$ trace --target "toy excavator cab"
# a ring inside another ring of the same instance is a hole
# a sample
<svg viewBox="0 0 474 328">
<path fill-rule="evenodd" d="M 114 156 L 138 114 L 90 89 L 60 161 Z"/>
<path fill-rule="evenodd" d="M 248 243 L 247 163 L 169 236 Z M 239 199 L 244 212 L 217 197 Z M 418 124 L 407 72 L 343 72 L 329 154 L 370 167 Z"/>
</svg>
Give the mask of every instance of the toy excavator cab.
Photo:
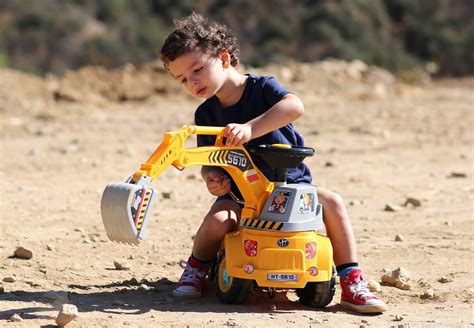
<svg viewBox="0 0 474 328">
<path fill-rule="evenodd" d="M 256 146 L 250 149 L 250 152 L 254 154 L 268 167 L 276 170 L 276 178 L 274 182 L 278 182 L 282 183 L 286 182 L 286 175 L 289 168 L 295 168 L 307 157 L 313 156 L 315 152 L 314 148 L 299 146 L 293 146 L 285 144 L 274 144 L 270 145 L 267 144 Z"/>
</svg>

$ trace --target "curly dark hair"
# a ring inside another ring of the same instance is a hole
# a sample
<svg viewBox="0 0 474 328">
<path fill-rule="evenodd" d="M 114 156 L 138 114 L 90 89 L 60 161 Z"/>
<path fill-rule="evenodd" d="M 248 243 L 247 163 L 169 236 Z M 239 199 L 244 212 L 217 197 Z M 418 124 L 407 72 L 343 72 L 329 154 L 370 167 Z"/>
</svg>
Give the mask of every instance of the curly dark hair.
<svg viewBox="0 0 474 328">
<path fill-rule="evenodd" d="M 178 20 L 174 20 L 175 29 L 166 39 L 160 53 L 160 58 L 167 70 L 170 62 L 183 55 L 197 48 L 213 56 L 217 56 L 223 51 L 227 51 L 230 55 L 230 64 L 235 67 L 239 62 L 238 54 L 239 50 L 236 37 L 227 26 L 206 18 L 194 12 L 190 15 Z"/>
</svg>

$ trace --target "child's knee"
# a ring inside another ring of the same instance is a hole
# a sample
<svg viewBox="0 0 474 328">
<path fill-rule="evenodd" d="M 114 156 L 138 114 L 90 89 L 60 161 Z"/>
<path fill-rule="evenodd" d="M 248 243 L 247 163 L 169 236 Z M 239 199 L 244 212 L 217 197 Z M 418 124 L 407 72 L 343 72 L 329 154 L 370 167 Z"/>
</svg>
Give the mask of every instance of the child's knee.
<svg viewBox="0 0 474 328">
<path fill-rule="evenodd" d="M 237 223 L 235 219 L 228 217 L 226 218 L 221 215 L 215 214 L 208 214 L 203 221 L 202 226 L 204 229 L 205 233 L 211 235 L 215 236 L 222 235 L 228 232 L 235 230 L 237 226 Z"/>
<path fill-rule="evenodd" d="M 331 208 L 335 209 L 340 208 L 345 208 L 345 205 L 344 200 L 340 194 L 327 190 L 324 190 L 324 191 L 320 193 L 318 192 L 319 201 L 322 203 L 323 207 L 327 208 Z"/>
</svg>

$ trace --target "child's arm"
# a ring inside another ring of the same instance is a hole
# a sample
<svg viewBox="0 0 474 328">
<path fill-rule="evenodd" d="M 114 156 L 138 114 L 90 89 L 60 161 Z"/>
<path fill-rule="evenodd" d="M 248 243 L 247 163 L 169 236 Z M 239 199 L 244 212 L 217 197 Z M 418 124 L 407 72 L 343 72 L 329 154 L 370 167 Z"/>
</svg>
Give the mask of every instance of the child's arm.
<svg viewBox="0 0 474 328">
<path fill-rule="evenodd" d="M 300 117 L 304 112 L 304 107 L 302 101 L 296 96 L 292 94 L 287 94 L 278 102 L 264 113 L 244 124 L 237 124 L 233 123 L 227 125 L 224 132 L 224 136 L 227 138 L 226 142 L 226 146 L 240 146 L 249 140 L 257 138 L 291 123 Z"/>
</svg>

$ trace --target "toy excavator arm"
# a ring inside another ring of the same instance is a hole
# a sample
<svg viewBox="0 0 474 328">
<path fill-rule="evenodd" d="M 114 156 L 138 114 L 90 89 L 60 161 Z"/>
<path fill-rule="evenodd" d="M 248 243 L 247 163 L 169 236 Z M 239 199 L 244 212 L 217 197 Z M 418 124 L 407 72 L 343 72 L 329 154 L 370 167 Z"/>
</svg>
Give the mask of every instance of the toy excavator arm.
<svg viewBox="0 0 474 328">
<path fill-rule="evenodd" d="M 224 128 L 220 127 L 190 126 L 185 125 L 180 130 L 165 133 L 163 141 L 146 162 L 141 164 L 140 170 L 135 173 L 131 180 L 132 183 L 136 182 L 143 176 L 147 176 L 153 180 L 160 176 L 165 169 L 172 165 L 180 170 L 190 166 L 200 165 L 221 167 L 230 175 L 236 184 L 244 199 L 245 206 L 242 215 L 246 217 L 255 217 L 260 210 L 269 193 L 273 190 L 273 186 L 253 163 L 247 151 L 244 147 L 229 147 L 223 145 L 223 134 Z M 191 134 L 200 135 L 216 135 L 216 142 L 215 146 L 207 146 L 185 149 L 185 141 Z"/>
<path fill-rule="evenodd" d="M 148 219 L 151 215 L 152 209 L 156 199 L 156 190 L 148 187 L 151 181 L 160 176 L 171 164 L 180 170 L 193 165 L 217 166 L 223 168 L 234 180 L 244 199 L 244 207 L 241 214 L 242 218 L 257 218 L 268 196 L 273 190 L 273 186 L 253 163 L 249 155 L 244 147 L 228 147 L 223 145 L 223 127 L 184 126 L 177 131 L 165 133 L 163 141 L 146 162 L 142 164 L 139 170 L 125 182 L 114 182 L 107 185 L 102 195 L 101 202 L 101 215 L 107 235 L 112 241 L 133 245 L 137 245 L 145 238 Z M 216 135 L 216 144 L 212 146 L 198 147 L 185 149 L 185 141 L 191 134 L 210 135 Z"/>
</svg>

